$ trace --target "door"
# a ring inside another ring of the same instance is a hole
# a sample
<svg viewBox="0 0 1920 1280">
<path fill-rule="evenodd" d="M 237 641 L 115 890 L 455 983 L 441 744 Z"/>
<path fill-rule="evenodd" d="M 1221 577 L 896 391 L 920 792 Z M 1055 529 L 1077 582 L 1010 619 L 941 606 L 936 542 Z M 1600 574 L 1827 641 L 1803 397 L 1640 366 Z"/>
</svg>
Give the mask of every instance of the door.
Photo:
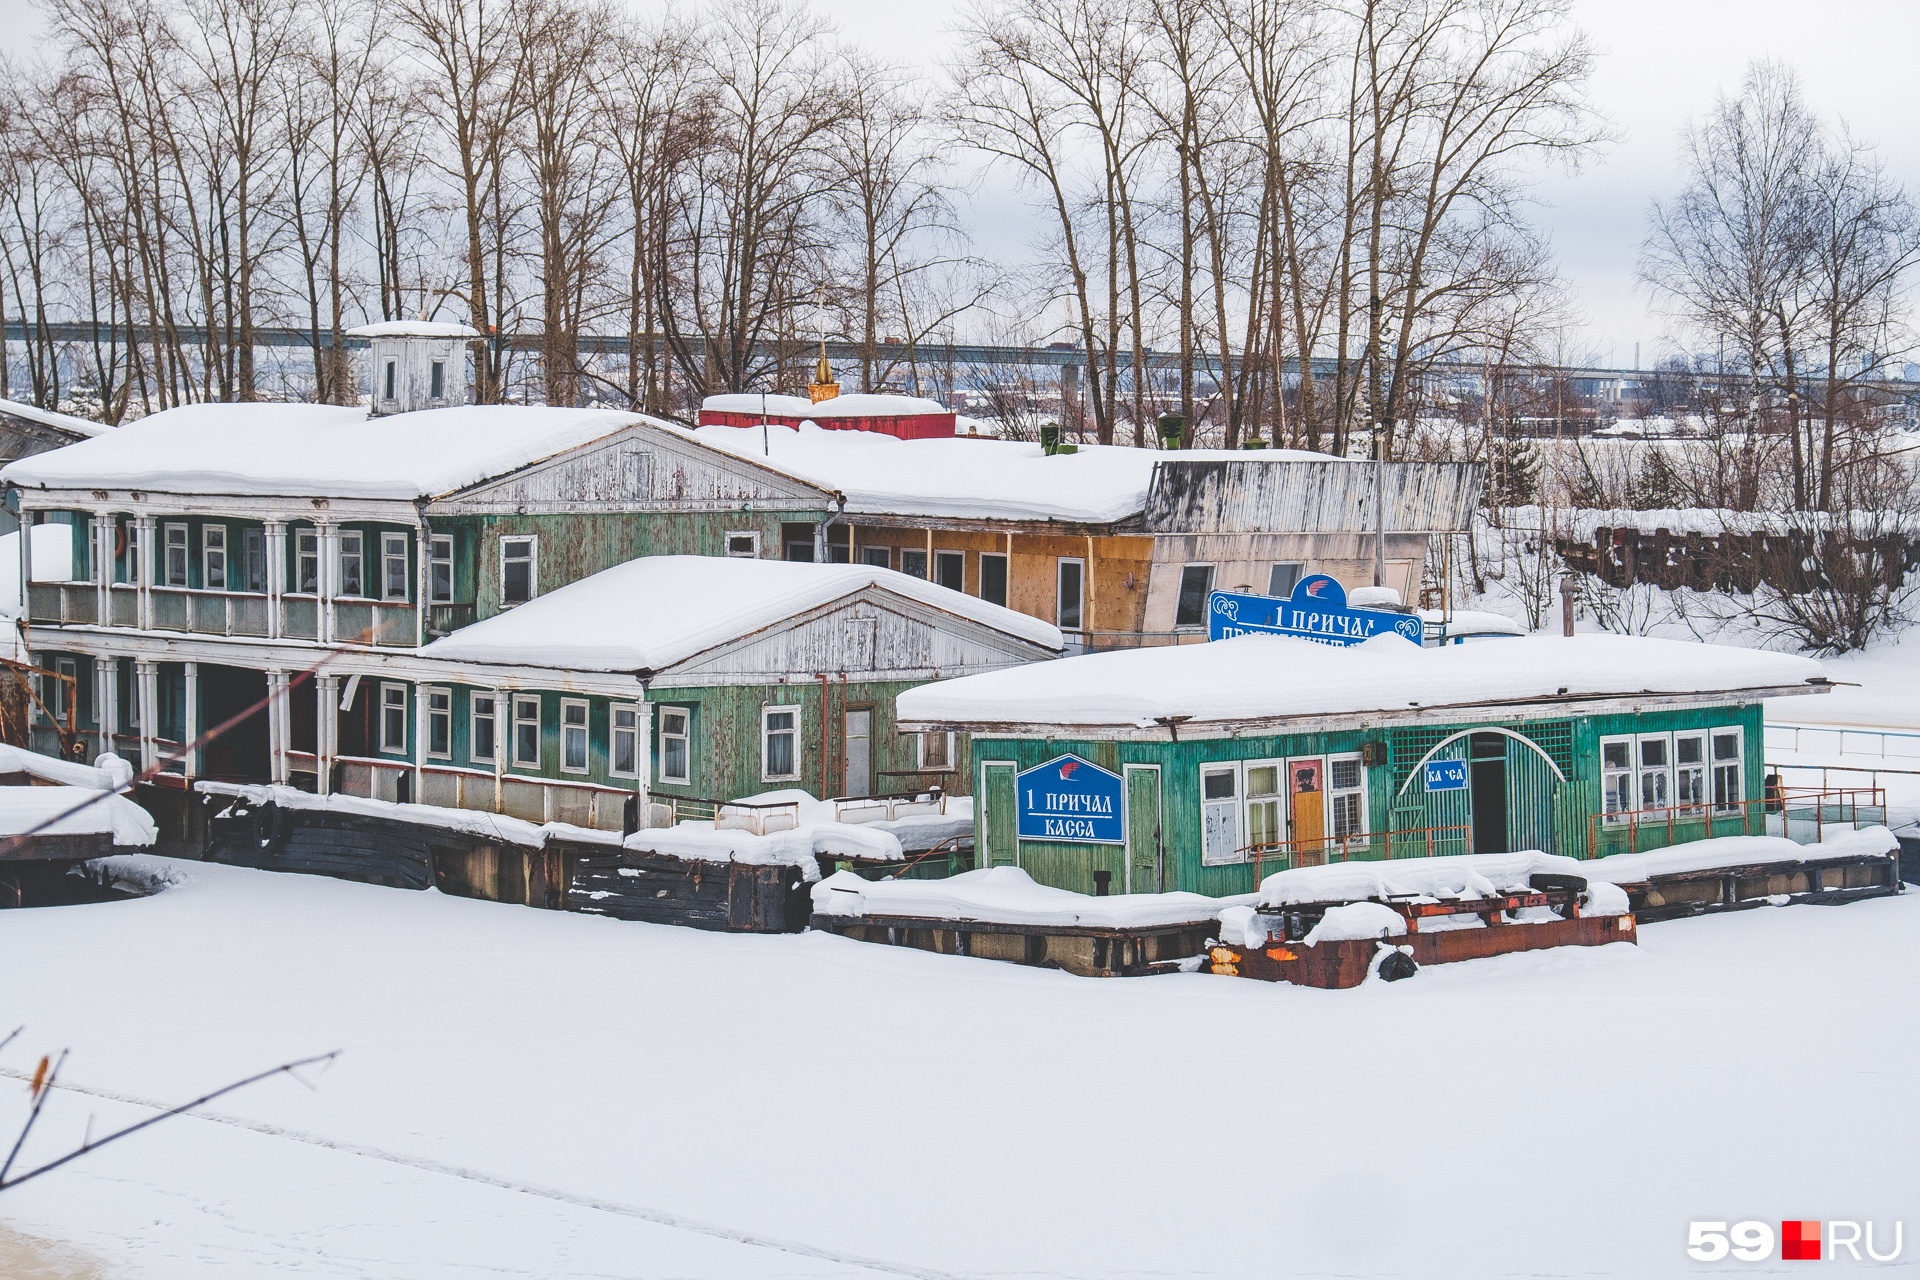
<svg viewBox="0 0 1920 1280">
<path fill-rule="evenodd" d="M 983 843 L 976 853 L 976 867 L 1018 865 L 1018 854 L 1016 836 L 1016 767 L 1011 761 L 982 761 L 981 766 L 981 782 L 979 792 L 980 814 L 977 830 Z"/>
<path fill-rule="evenodd" d="M 861 797 L 871 794 L 872 786 L 870 739 L 872 713 L 870 709 L 849 709 L 844 714 L 844 756 L 845 764 L 842 796 Z"/>
<path fill-rule="evenodd" d="M 1323 761 L 1318 758 L 1300 758 L 1287 761 L 1291 832 L 1296 866 L 1322 865 L 1325 861 L 1325 807 Z"/>
<path fill-rule="evenodd" d="M 1508 799 L 1507 736 L 1500 734 L 1476 733 L 1471 736 L 1469 762 L 1472 815 L 1472 853 L 1503 853 L 1509 851 L 1507 815 Z"/>
<path fill-rule="evenodd" d="M 1133 893 L 1163 892 L 1168 888 L 1160 819 L 1160 771 L 1158 765 L 1125 765 L 1128 854 L 1126 892 Z"/>
</svg>

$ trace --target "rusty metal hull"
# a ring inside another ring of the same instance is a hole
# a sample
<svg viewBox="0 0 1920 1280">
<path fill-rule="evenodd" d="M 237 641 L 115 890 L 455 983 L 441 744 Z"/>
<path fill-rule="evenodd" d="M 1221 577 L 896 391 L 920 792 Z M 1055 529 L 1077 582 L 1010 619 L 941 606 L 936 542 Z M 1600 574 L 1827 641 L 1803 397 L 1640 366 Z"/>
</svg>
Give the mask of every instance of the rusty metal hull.
<svg viewBox="0 0 1920 1280">
<path fill-rule="evenodd" d="M 1497 925 L 1483 928 L 1408 934 L 1391 940 L 1394 944 L 1411 947 L 1413 960 L 1424 966 L 1560 946 L 1597 946 L 1615 942 L 1637 942 L 1637 927 L 1633 915 L 1588 917 L 1532 924 Z M 1274 942 L 1261 949 L 1218 946 L 1211 951 L 1208 963 L 1214 973 L 1330 989 L 1350 989 L 1365 980 L 1378 945 L 1375 940 L 1323 942 L 1310 947 L 1298 942 Z"/>
</svg>

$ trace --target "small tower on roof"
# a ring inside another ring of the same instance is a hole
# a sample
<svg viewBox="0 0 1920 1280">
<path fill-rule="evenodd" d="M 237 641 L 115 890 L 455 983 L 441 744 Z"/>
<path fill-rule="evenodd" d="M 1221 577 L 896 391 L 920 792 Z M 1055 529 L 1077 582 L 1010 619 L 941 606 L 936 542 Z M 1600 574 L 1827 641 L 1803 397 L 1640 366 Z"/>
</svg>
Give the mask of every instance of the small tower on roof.
<svg viewBox="0 0 1920 1280">
<path fill-rule="evenodd" d="M 834 373 L 828 361 L 824 339 L 822 338 L 814 382 L 809 385 L 809 392 L 812 403 L 817 404 L 836 397 L 840 394 L 840 387 L 834 379 Z"/>
<path fill-rule="evenodd" d="M 467 403 L 466 343 L 481 335 L 462 322 L 404 321 L 379 322 L 349 330 L 348 336 L 367 339 L 370 345 L 371 415 L 376 417 Z"/>
</svg>

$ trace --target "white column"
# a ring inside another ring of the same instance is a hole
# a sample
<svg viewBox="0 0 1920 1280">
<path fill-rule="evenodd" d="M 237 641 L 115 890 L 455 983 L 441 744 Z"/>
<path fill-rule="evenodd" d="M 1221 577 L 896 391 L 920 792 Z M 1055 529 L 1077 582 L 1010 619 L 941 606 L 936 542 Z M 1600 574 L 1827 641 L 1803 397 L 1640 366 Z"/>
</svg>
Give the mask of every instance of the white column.
<svg viewBox="0 0 1920 1280">
<path fill-rule="evenodd" d="M 411 795 L 412 803 L 422 803 L 423 767 L 428 741 L 428 725 L 429 713 L 428 688 L 424 683 L 416 681 L 413 685 L 416 719 L 412 756 L 413 776 Z"/>
<path fill-rule="evenodd" d="M 339 570 L 339 550 L 338 531 L 330 518 L 316 519 L 316 542 L 319 561 L 317 577 L 318 602 L 317 606 L 316 634 L 321 643 L 334 643 L 336 632 L 333 601 L 336 593 Z"/>
<path fill-rule="evenodd" d="M 137 587 L 136 624 L 141 630 L 150 630 L 152 626 L 152 610 L 151 587 L 155 567 L 153 558 L 154 520 L 151 515 L 138 515 L 134 521 L 135 535 L 133 577 Z"/>
<path fill-rule="evenodd" d="M 95 690 L 94 707 L 98 729 L 99 755 L 114 751 L 112 737 L 116 721 L 115 695 L 117 682 L 117 661 L 110 657 L 96 657 L 94 661 Z"/>
<path fill-rule="evenodd" d="M 414 601 L 416 613 L 416 649 L 427 642 L 426 634 L 431 604 L 431 574 L 429 532 L 423 522 L 415 531 L 416 572 L 414 582 Z"/>
<path fill-rule="evenodd" d="M 511 699 L 505 690 L 493 689 L 495 726 L 494 743 L 494 809 L 495 813 L 504 812 L 504 778 L 513 732 Z"/>
<path fill-rule="evenodd" d="M 287 533 L 285 521 L 269 520 L 265 522 L 267 611 L 268 638 L 278 638 L 283 634 L 282 599 L 286 589 Z"/>
<path fill-rule="evenodd" d="M 97 512 L 91 518 L 92 579 L 96 587 L 97 607 L 96 620 L 100 626 L 110 625 L 112 620 L 110 588 L 112 579 L 113 523 L 110 512 Z"/>
<path fill-rule="evenodd" d="M 265 675 L 269 700 L 268 704 L 269 772 L 270 781 L 276 784 L 285 784 L 289 775 L 288 763 L 285 752 L 285 733 L 288 715 L 285 696 L 286 674 L 278 670 L 266 670 Z"/>
<path fill-rule="evenodd" d="M 635 751 L 636 785 L 638 797 L 638 825 L 643 828 L 650 825 L 650 788 L 654 716 L 654 707 L 646 698 L 643 688 L 636 718 L 636 732 L 639 736 Z"/>
<path fill-rule="evenodd" d="M 183 738 L 185 743 L 192 743 L 199 733 L 199 698 L 197 662 L 188 661 L 183 663 L 184 673 L 184 725 Z M 195 748 L 187 750 L 183 764 L 184 776 L 190 780 L 199 775 L 199 750 Z"/>
<path fill-rule="evenodd" d="M 136 692 L 139 711 L 139 768 L 142 773 L 154 767 L 157 760 L 156 734 L 157 724 L 157 671 L 155 662 L 136 658 L 134 665 Z"/>
<path fill-rule="evenodd" d="M 314 678 L 317 699 L 316 744 L 317 793 L 324 796 L 331 793 L 331 774 L 337 728 L 338 677 L 333 675 L 319 675 Z"/>
</svg>

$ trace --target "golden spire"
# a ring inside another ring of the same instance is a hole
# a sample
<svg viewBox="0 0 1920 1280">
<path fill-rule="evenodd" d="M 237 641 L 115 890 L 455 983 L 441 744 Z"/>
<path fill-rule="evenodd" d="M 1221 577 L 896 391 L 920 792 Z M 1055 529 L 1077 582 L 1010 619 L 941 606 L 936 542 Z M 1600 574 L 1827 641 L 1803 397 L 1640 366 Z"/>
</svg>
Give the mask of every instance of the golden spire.
<svg viewBox="0 0 1920 1280">
<path fill-rule="evenodd" d="M 809 387 L 811 402 L 816 404 L 837 397 L 840 391 L 827 357 L 824 339 L 822 339 L 816 370 L 815 380 Z"/>
</svg>

